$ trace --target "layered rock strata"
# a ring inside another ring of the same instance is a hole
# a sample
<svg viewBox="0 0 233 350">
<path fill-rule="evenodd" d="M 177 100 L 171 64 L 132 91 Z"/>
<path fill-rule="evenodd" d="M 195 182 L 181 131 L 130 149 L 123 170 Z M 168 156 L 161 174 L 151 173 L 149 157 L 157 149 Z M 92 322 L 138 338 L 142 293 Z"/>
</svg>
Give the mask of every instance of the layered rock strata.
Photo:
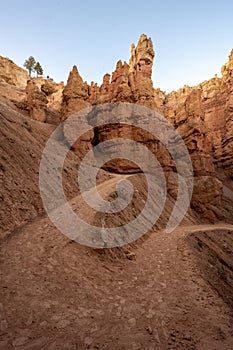
<svg viewBox="0 0 233 350">
<path fill-rule="evenodd" d="M 0 56 L 0 82 L 5 82 L 18 88 L 25 89 L 27 82 L 29 78 L 27 71 L 18 66 L 11 60 L 7 58 Z"/>
<path fill-rule="evenodd" d="M 233 112 L 232 81 L 233 51 L 229 57 L 229 61 L 222 69 L 222 78 L 215 77 L 195 87 L 185 86 L 176 92 L 166 94 L 159 89 L 154 89 L 151 78 L 153 61 L 155 55 L 151 39 L 142 34 L 136 47 L 132 44 L 131 57 L 128 63 L 119 61 L 112 75 L 106 74 L 100 87 L 93 83 L 89 86 L 82 80 L 76 67 L 71 71 L 63 96 L 61 121 L 65 120 L 71 115 L 87 107 L 98 104 L 117 102 L 124 102 L 137 103 L 157 111 L 164 115 L 179 132 L 186 144 L 192 161 L 194 173 L 194 187 L 192 204 L 203 216 L 212 221 L 219 216 L 219 211 L 215 209 L 221 206 L 221 201 L 223 190 L 222 184 L 217 178 L 216 167 L 224 168 L 228 176 L 232 176 L 233 136 Z M 177 176 L 174 164 L 169 154 L 161 142 L 144 131 L 140 131 L 136 128 L 123 125 L 117 126 L 113 124 L 100 127 L 94 129 L 94 134 L 89 133 L 82 138 L 80 144 L 76 143 L 73 147 L 82 159 L 85 152 L 91 148 L 90 144 L 96 145 L 113 138 L 129 138 L 145 145 L 154 153 L 164 169 L 168 189 L 174 197 L 177 193 Z M 116 172 L 133 173 L 141 170 L 138 166 L 127 160 L 117 159 L 106 164 L 105 169 Z M 68 140 L 71 130 L 64 130 L 65 136 Z M 80 125 L 89 121 L 80 120 Z"/>
</svg>

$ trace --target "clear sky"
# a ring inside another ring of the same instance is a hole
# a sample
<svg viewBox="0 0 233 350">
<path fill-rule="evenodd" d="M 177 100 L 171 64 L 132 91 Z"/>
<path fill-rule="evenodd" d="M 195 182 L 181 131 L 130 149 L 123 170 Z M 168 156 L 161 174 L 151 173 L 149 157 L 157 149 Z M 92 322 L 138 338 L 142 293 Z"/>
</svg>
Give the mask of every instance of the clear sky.
<svg viewBox="0 0 233 350">
<path fill-rule="evenodd" d="M 105 73 L 111 73 L 119 59 L 128 61 L 130 56 L 131 44 L 138 41 L 140 34 L 144 33 L 152 38 L 156 54 L 153 70 L 153 85 L 167 91 L 181 87 L 185 84 L 192 86 L 212 77 L 216 73 L 220 76 L 220 68 L 227 60 L 233 45 L 233 0 L 227 0 L 153 0 L 120 0 L 114 1 L 108 0 L 6 0 L 0 0 L 0 55 L 11 58 L 14 62 L 21 66 L 30 55 L 34 56 L 41 64 L 44 69 L 44 74 L 52 77 L 57 82 L 62 80 L 66 82 L 69 72 L 75 63 L 83 79 L 89 82 L 94 81 L 100 84 Z"/>
</svg>

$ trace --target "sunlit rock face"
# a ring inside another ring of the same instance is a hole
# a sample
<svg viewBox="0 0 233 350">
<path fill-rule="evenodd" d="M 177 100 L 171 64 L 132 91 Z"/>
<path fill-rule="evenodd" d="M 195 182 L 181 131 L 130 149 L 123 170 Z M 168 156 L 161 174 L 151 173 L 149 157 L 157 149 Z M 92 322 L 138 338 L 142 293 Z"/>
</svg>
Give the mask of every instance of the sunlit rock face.
<svg viewBox="0 0 233 350">
<path fill-rule="evenodd" d="M 7 58 L 0 56 L 0 82 L 5 82 L 18 88 L 20 88 L 25 89 L 27 82 L 29 78 L 27 71 L 16 65 L 14 62 Z"/>
</svg>

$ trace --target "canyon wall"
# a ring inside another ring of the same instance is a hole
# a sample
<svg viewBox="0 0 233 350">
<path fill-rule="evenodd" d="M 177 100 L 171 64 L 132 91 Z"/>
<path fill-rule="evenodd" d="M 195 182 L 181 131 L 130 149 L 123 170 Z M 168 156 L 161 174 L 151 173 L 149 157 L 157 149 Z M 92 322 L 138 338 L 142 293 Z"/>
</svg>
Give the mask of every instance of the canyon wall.
<svg viewBox="0 0 233 350">
<path fill-rule="evenodd" d="M 164 115 L 174 124 L 181 134 L 182 137 L 186 138 L 189 148 L 192 153 L 195 169 L 199 171 L 203 170 L 203 174 L 212 173 L 214 168 L 224 168 L 230 178 L 233 176 L 233 167 L 232 163 L 233 151 L 233 50 L 232 50 L 228 61 L 222 68 L 222 77 L 218 78 L 217 76 L 194 87 L 185 87 L 169 94 L 165 98 L 163 102 L 163 107 Z M 192 139 L 195 140 L 195 145 L 188 140 L 188 135 L 192 135 Z M 190 127 L 190 122 L 195 124 Z M 201 143 L 196 141 L 203 139 Z M 197 156 L 200 152 L 201 157 Z"/>
<path fill-rule="evenodd" d="M 221 210 L 223 190 L 223 185 L 218 176 L 218 170 L 224 171 L 224 176 L 229 179 L 233 177 L 233 167 L 232 163 L 233 151 L 233 50 L 229 56 L 229 60 L 222 68 L 222 77 L 215 77 L 194 87 L 185 86 L 181 89 L 167 94 L 159 89 L 153 89 L 152 70 L 155 54 L 151 39 L 142 34 L 136 47 L 133 43 L 131 50 L 131 56 L 128 63 L 119 61 L 113 74 L 105 74 L 101 86 L 93 82 L 89 85 L 82 79 L 76 66 L 71 70 L 66 86 L 41 78 L 29 79 L 27 72 L 13 64 L 10 60 L 0 57 L 0 83 L 15 89 L 21 89 L 26 86 L 25 95 L 25 109 L 32 119 L 57 125 L 76 113 L 88 107 L 105 103 L 122 102 L 135 103 L 149 108 L 162 114 L 179 132 L 186 144 L 192 161 L 194 173 L 194 187 L 192 205 L 201 215 L 209 220 L 221 219 L 223 214 Z M 149 133 L 130 126 L 112 124 L 96 128 L 82 135 L 78 141 L 73 144 L 72 148 L 81 159 L 93 146 L 116 137 L 132 139 L 144 145 L 155 154 L 163 168 L 167 183 L 168 191 L 175 199 L 177 192 L 177 175 L 174 162 L 166 149 L 161 142 Z M 104 169 L 120 173 L 130 173 L 142 171 L 137 165 L 127 160 L 118 160 L 107 162 Z M 69 143 L 75 132 L 74 128 L 63 125 L 63 132 L 65 139 Z M 92 120 L 85 117 L 80 117 L 79 124 L 92 125 Z M 19 103 L 23 106 L 21 94 Z"/>
<path fill-rule="evenodd" d="M 191 88 L 187 86 L 175 92 L 168 94 L 163 101 L 163 111 L 165 116 L 177 129 L 184 140 L 189 151 L 192 160 L 195 177 L 192 205 L 203 215 L 214 221 L 215 216 L 222 216 L 216 208 L 221 207 L 222 189 L 222 183 L 218 180 L 216 172 L 220 169 L 223 170 L 226 178 L 232 178 L 233 174 L 233 165 L 232 161 L 233 155 L 233 49 L 228 61 L 222 68 L 222 78 L 216 76 L 208 81 L 206 81 L 195 87 Z"/>
<path fill-rule="evenodd" d="M 103 78 L 103 84 L 99 87 L 93 82 L 90 87 L 81 77 L 76 66 L 74 66 L 69 76 L 66 87 L 64 88 L 61 109 L 61 123 L 71 115 L 89 106 L 103 103 L 126 102 L 136 103 L 155 109 L 155 101 L 153 85 L 151 77 L 153 61 L 155 53 L 154 53 L 152 41 L 143 34 L 140 38 L 137 46 L 132 45 L 131 56 L 129 63 L 118 61 L 116 68 L 112 75 L 106 74 Z M 116 137 L 118 134 L 122 137 L 132 134 L 132 129 L 121 127 L 114 128 L 112 125 L 110 134 L 108 128 L 99 129 L 95 129 L 95 133 L 91 131 L 82 136 L 79 141 L 72 145 L 72 149 L 81 157 L 85 156 L 86 151 L 92 147 L 91 143 L 98 143 L 110 138 L 113 133 Z M 133 172 L 132 163 L 128 167 L 126 162 L 120 161 L 110 166 L 110 164 L 107 170 Z M 64 125 L 64 133 L 65 137 L 68 142 L 73 134 L 74 130 Z M 85 120 L 80 120 L 80 123 L 88 122 Z"/>
<path fill-rule="evenodd" d="M 89 106 L 105 103 L 118 102 L 124 102 L 137 103 L 162 113 L 179 132 L 186 144 L 192 161 L 194 173 L 194 188 L 192 202 L 193 207 L 203 216 L 212 221 L 216 218 L 221 218 L 221 205 L 223 190 L 223 186 L 216 173 L 216 168 L 224 169 L 228 177 L 232 176 L 233 130 L 233 99 L 232 95 L 233 87 L 232 75 L 233 53 L 229 56 L 229 61 L 222 69 L 222 78 L 215 77 L 195 87 L 185 86 L 176 92 L 166 94 L 159 89 L 154 89 L 151 77 L 154 55 L 152 40 L 142 34 L 136 47 L 132 45 L 129 63 L 119 61 L 112 75 L 106 74 L 100 87 L 93 83 L 89 86 L 81 77 L 76 66 L 74 66 L 64 90 L 61 111 L 61 121 L 65 120 L 71 115 Z M 114 137 L 129 138 L 146 145 L 156 156 L 164 170 L 169 193 L 176 197 L 177 189 L 177 176 L 173 161 L 163 145 L 148 133 L 140 132 L 136 128 L 125 126 L 108 125 L 94 129 L 94 134 L 90 132 L 73 145 L 73 149 L 82 157 L 94 145 L 99 144 Z M 105 169 L 115 172 L 131 173 L 140 170 L 136 165 L 129 161 L 119 159 L 106 163 Z M 69 141 L 69 134 L 74 131 L 65 129 L 64 134 Z M 80 123 L 88 123 L 88 120 L 80 120 Z"/>
</svg>

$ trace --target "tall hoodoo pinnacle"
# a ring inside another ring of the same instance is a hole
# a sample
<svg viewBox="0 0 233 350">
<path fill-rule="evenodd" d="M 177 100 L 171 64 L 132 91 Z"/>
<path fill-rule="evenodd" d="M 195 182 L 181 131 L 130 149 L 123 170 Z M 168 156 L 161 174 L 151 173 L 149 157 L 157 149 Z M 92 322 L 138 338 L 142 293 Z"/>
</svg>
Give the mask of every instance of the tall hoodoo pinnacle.
<svg viewBox="0 0 233 350">
<path fill-rule="evenodd" d="M 73 66 L 73 68 L 69 75 L 66 87 L 64 89 L 63 93 L 63 97 L 61 111 L 61 121 L 65 121 L 64 120 L 75 112 L 77 112 L 89 106 L 89 103 L 87 102 L 88 92 L 88 86 L 86 82 L 84 82 L 80 75 L 76 66 Z"/>
<path fill-rule="evenodd" d="M 61 110 L 61 121 L 63 121 L 72 114 L 93 104 L 107 103 L 120 101 L 123 102 L 131 102 L 141 104 L 153 109 L 155 106 L 155 97 L 152 79 L 152 72 L 153 60 L 155 55 L 151 38 L 149 38 L 144 34 L 142 34 L 139 39 L 137 46 L 132 45 L 131 56 L 129 63 L 118 61 L 115 70 L 112 74 L 105 74 L 102 85 L 99 87 L 95 84 L 88 86 L 86 82 L 84 82 L 79 73 L 76 66 L 74 66 L 69 76 L 66 87 L 63 92 L 63 98 Z"/>
<path fill-rule="evenodd" d="M 129 63 L 131 72 L 135 70 L 143 70 L 148 73 L 151 78 L 151 72 L 155 53 L 153 49 L 153 44 L 151 38 L 147 38 L 146 34 L 142 34 L 139 40 L 136 49 L 134 44 L 132 44 L 131 53 L 131 57 Z"/>
<path fill-rule="evenodd" d="M 152 80 L 152 71 L 153 61 L 155 54 L 153 48 L 153 44 L 151 38 L 147 38 L 146 34 L 141 34 L 140 38 L 136 47 L 132 45 L 131 53 L 131 57 L 129 63 L 129 79 L 132 91 L 133 91 L 134 99 L 137 103 L 142 104 L 148 107 L 153 108 L 155 107 L 154 96 L 154 92 Z"/>
</svg>

